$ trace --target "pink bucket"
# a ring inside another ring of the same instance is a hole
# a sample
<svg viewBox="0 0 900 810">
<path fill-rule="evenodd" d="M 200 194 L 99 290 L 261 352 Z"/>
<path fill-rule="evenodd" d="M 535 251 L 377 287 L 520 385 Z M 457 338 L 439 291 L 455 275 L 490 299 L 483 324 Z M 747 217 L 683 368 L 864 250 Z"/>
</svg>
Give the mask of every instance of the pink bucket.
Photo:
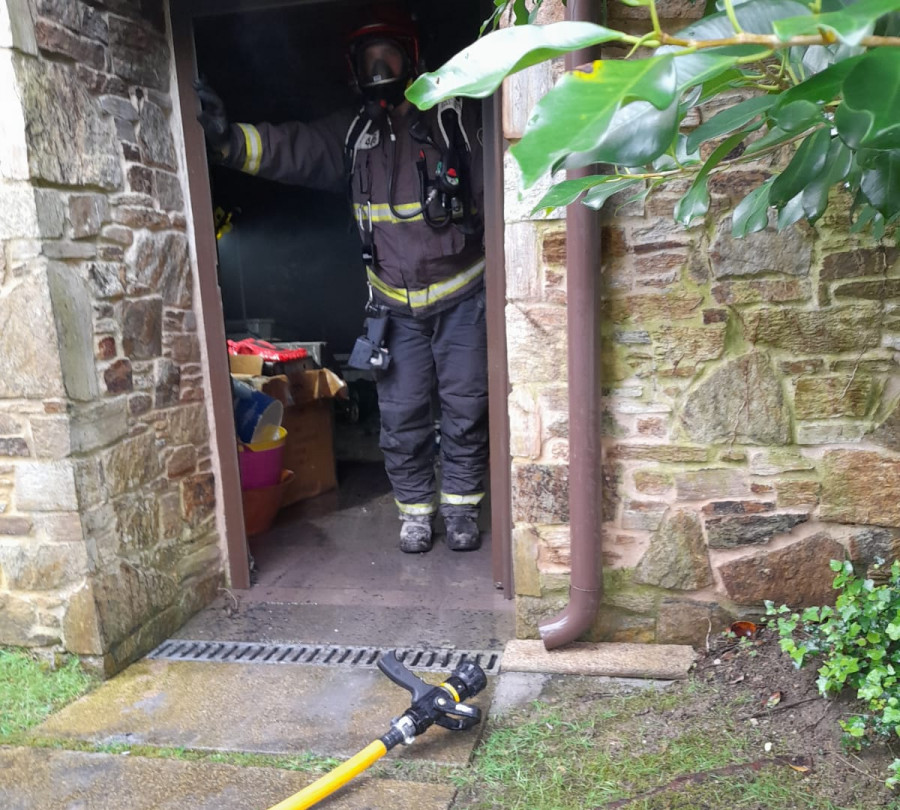
<svg viewBox="0 0 900 810">
<path fill-rule="evenodd" d="M 273 429 L 273 436 L 267 440 L 239 446 L 239 459 L 241 484 L 242 490 L 248 490 L 274 486 L 280 483 L 281 478 L 286 430 L 280 426 Z"/>
</svg>

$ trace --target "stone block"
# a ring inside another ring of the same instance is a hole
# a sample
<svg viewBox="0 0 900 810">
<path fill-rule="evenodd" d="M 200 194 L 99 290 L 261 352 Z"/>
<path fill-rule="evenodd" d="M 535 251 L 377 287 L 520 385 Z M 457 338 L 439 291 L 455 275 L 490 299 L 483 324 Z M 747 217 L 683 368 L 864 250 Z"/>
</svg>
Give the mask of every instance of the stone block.
<svg viewBox="0 0 900 810">
<path fill-rule="evenodd" d="M 15 468 L 15 488 L 16 506 L 21 511 L 76 511 L 80 508 L 76 493 L 74 467 L 70 461 L 59 461 L 31 461 L 18 463 Z"/>
<path fill-rule="evenodd" d="M 192 526 L 196 526 L 212 513 L 216 503 L 215 486 L 215 476 L 211 473 L 201 473 L 183 478 L 180 484 L 182 515 L 186 522 Z"/>
<path fill-rule="evenodd" d="M 86 284 L 68 266 L 53 262 L 48 267 L 48 280 L 53 309 L 63 381 L 67 395 L 75 401 L 87 401 L 97 397 L 99 390 L 94 362 L 92 300 Z"/>
<path fill-rule="evenodd" d="M 105 651 L 100 632 L 98 611 L 94 600 L 93 589 L 90 583 L 86 583 L 67 599 L 62 626 L 62 634 L 67 651 L 81 655 L 102 655 Z"/>
<path fill-rule="evenodd" d="M 896 559 L 900 558 L 900 529 L 875 527 L 864 527 L 854 532 L 849 539 L 849 551 L 852 561 L 868 566 L 877 565 L 889 565 Z"/>
<path fill-rule="evenodd" d="M 21 437 L 0 437 L 0 457 L 29 457 L 31 454 L 26 440 Z"/>
<path fill-rule="evenodd" d="M 147 298 L 127 302 L 124 309 L 122 329 L 122 348 L 127 357 L 132 360 L 145 360 L 157 357 L 162 353 L 162 300 L 158 298 Z"/>
<path fill-rule="evenodd" d="M 159 510 L 155 494 L 138 492 L 128 494 L 115 500 L 113 504 L 116 520 L 116 532 L 124 554 L 131 555 L 137 549 L 153 549 L 160 540 Z"/>
<path fill-rule="evenodd" d="M 565 208 L 556 209 L 549 213 L 539 211 L 532 213 L 539 202 L 555 183 L 565 179 L 565 172 L 558 172 L 551 176 L 545 175 L 526 190 L 518 164 L 508 150 L 504 157 L 504 219 L 507 224 L 516 222 L 538 220 L 557 220 L 565 218 Z"/>
<path fill-rule="evenodd" d="M 777 550 L 762 552 L 723 563 L 718 569 L 729 598 L 740 605 L 760 605 L 768 599 L 778 605 L 785 604 L 792 608 L 834 603 L 837 593 L 832 587 L 834 575 L 829 566 L 830 559 L 844 560 L 846 551 L 843 545 L 825 533 L 819 533 Z"/>
<path fill-rule="evenodd" d="M 123 441 L 104 453 L 102 464 L 104 477 L 111 495 L 115 496 L 138 488 L 158 478 L 161 473 L 161 463 L 153 432 L 147 432 Z"/>
<path fill-rule="evenodd" d="M 791 437 L 790 415 L 784 399 L 781 383 L 767 355 L 754 352 L 725 362 L 710 373 L 687 394 L 680 422 L 688 436 L 695 442 L 732 442 L 756 444 L 787 444 Z"/>
<path fill-rule="evenodd" d="M 675 320 L 692 318 L 700 309 L 704 300 L 700 294 L 678 291 L 667 293 L 651 293 L 611 298 L 604 306 L 604 311 L 615 323 L 629 320 L 636 324 L 643 324 L 653 321 L 671 322 Z"/>
<path fill-rule="evenodd" d="M 538 547 L 537 566 L 542 578 L 551 575 L 568 575 L 571 570 L 571 551 L 570 528 L 566 526 L 543 526 L 536 529 L 539 542 Z"/>
<path fill-rule="evenodd" d="M 18 647 L 29 647 L 44 644 L 52 644 L 53 640 L 43 637 L 38 629 L 40 625 L 38 608 L 26 598 L 12 594 L 0 592 L 0 644 Z"/>
<path fill-rule="evenodd" d="M 0 183 L 0 240 L 16 238 L 32 238 L 40 235 L 40 231 L 34 197 L 34 191 L 25 183 Z"/>
<path fill-rule="evenodd" d="M 105 69 L 105 50 L 102 44 L 80 37 L 63 27 L 43 19 L 38 19 L 35 23 L 35 38 L 40 49 L 56 57 L 62 57 L 98 70 Z"/>
<path fill-rule="evenodd" d="M 705 544 L 700 517 L 692 510 L 673 510 L 666 517 L 651 539 L 650 545 L 634 572 L 634 581 L 638 583 L 679 590 L 696 590 L 712 583 L 712 575 Z"/>
<path fill-rule="evenodd" d="M 144 160 L 147 165 L 170 170 L 175 170 L 177 165 L 174 142 L 169 123 L 169 117 L 166 111 L 148 99 L 141 101 L 139 115 L 140 124 L 138 134 L 138 140 Z"/>
<path fill-rule="evenodd" d="M 812 294 L 812 283 L 806 279 L 757 279 L 749 281 L 726 281 L 714 285 L 711 290 L 714 300 L 721 304 L 736 306 L 763 303 L 779 303 L 809 300 Z"/>
<path fill-rule="evenodd" d="M 22 104 L 29 131 L 29 168 L 34 177 L 53 184 L 71 187 L 97 187 L 110 190 L 118 188 L 122 181 L 114 123 L 101 110 L 98 103 L 68 67 L 48 61 L 29 60 L 20 62 L 20 81 Z M 72 110 L 78 110 L 78 126 L 73 127 L 69 119 Z"/>
<path fill-rule="evenodd" d="M 134 21 L 111 15 L 109 19 L 109 52 L 113 72 L 127 82 L 162 91 L 169 90 L 169 60 L 170 56 L 167 44 L 163 37 Z"/>
<path fill-rule="evenodd" d="M 23 537 L 31 534 L 33 524 L 30 518 L 19 516 L 6 516 L 0 515 L 0 536 L 12 536 Z M 2 561 L 0 561 L 0 568 L 2 568 Z"/>
<path fill-rule="evenodd" d="M 658 471 L 652 468 L 636 469 L 632 474 L 635 489 L 642 494 L 653 495 L 663 495 L 669 492 L 672 488 L 674 484 L 674 476 L 670 473 Z"/>
<path fill-rule="evenodd" d="M 790 533 L 793 528 L 809 519 L 809 514 L 786 513 L 773 515 L 743 515 L 712 517 L 705 520 L 709 547 L 716 549 L 728 549 L 751 545 L 761 545 L 767 543 L 777 535 Z"/>
<path fill-rule="evenodd" d="M 811 239 L 802 228 L 787 228 L 779 234 L 770 229 L 738 239 L 731 236 L 731 217 L 727 217 L 720 225 L 710 247 L 710 256 L 714 276 L 718 279 L 723 278 L 774 273 L 796 276 L 806 276 L 810 273 L 812 253 Z"/>
<path fill-rule="evenodd" d="M 71 442 L 73 451 L 79 453 L 88 453 L 96 449 L 113 444 L 128 434 L 127 403 L 124 398 L 97 401 L 74 410 L 71 417 Z"/>
<path fill-rule="evenodd" d="M 509 360 L 509 380 L 511 385 L 522 384 L 533 384 L 539 382 L 556 383 L 566 379 L 567 336 L 566 323 L 566 313 L 563 307 L 542 304 L 527 306 L 519 306 L 511 304 L 506 307 L 506 325 Z"/>
<path fill-rule="evenodd" d="M 810 507 L 817 504 L 821 486 L 819 480 L 799 479 L 785 479 L 776 481 L 777 507 L 786 508 L 804 506 Z"/>
<path fill-rule="evenodd" d="M 128 292 L 133 295 L 138 295 L 153 292 L 161 295 L 166 305 L 184 308 L 190 305 L 192 294 L 192 280 L 187 240 L 182 234 L 152 234 L 142 238 L 134 247 L 133 260 L 129 266 L 126 278 Z"/>
<path fill-rule="evenodd" d="M 131 392 L 134 387 L 132 367 L 131 362 L 126 358 L 115 361 L 105 369 L 103 376 L 107 393 L 114 395 Z"/>
<path fill-rule="evenodd" d="M 863 450 L 831 450 L 824 453 L 821 464 L 822 484 L 819 512 L 821 519 L 844 523 L 855 523 L 893 527 L 900 526 L 900 501 L 897 497 L 900 485 L 900 461 L 875 452 Z"/>
<path fill-rule="evenodd" d="M 713 324 L 708 326 L 659 326 L 650 329 L 656 366 L 655 373 L 679 376 L 691 376 L 701 364 L 717 359 L 722 355 L 725 347 L 725 324 Z"/>
<path fill-rule="evenodd" d="M 569 519 L 568 492 L 568 466 L 556 464 L 520 464 L 514 462 L 512 466 L 512 488 L 513 520 L 517 523 L 552 524 L 567 523 Z"/>
<path fill-rule="evenodd" d="M 221 553 L 214 536 L 211 542 L 199 543 L 192 547 L 189 552 L 179 557 L 175 570 L 178 583 L 182 584 L 195 580 L 201 580 L 211 574 L 220 570 L 222 565 Z"/>
<path fill-rule="evenodd" d="M 751 342 L 770 346 L 802 354 L 816 355 L 849 352 L 860 352 L 879 346 L 881 338 L 878 306 L 874 304 L 858 304 L 825 310 L 812 311 L 787 308 L 766 308 L 746 313 L 744 317 L 745 338 Z"/>
<path fill-rule="evenodd" d="M 688 501 L 717 499 L 740 498 L 748 496 L 750 492 L 746 473 L 742 470 L 724 467 L 711 469 L 684 471 L 676 473 L 675 478 L 677 497 L 679 501 Z"/>
<path fill-rule="evenodd" d="M 158 429 L 159 435 L 171 446 L 190 444 L 201 446 L 209 440 L 209 428 L 205 406 L 201 403 L 195 403 L 168 410 L 164 416 L 164 422 Z"/>
<path fill-rule="evenodd" d="M 521 300 L 535 300 L 539 297 L 541 281 L 538 260 L 538 238 L 535 224 L 530 222 L 509 223 L 504 230 L 506 269 L 506 293 L 508 301 Z"/>
<path fill-rule="evenodd" d="M 502 102 L 502 125 L 504 137 L 508 140 L 519 140 L 524 133 L 528 119 L 536 103 L 552 88 L 554 81 L 550 65 L 546 63 L 539 63 L 508 77 L 503 81 Z"/>
<path fill-rule="evenodd" d="M 658 612 L 656 644 L 686 644 L 698 649 L 705 649 L 708 640 L 727 630 L 735 618 L 728 610 L 716 603 L 673 598 L 664 598 L 660 603 Z"/>
<path fill-rule="evenodd" d="M 184 199 L 181 184 L 179 179 L 176 175 L 161 171 L 155 171 L 155 178 L 156 192 L 160 208 L 167 211 L 183 211 L 184 207 Z"/>
<path fill-rule="evenodd" d="M 166 464 L 166 473 L 168 478 L 177 478 L 195 470 L 197 463 L 197 453 L 196 448 L 192 445 L 186 445 L 174 449 Z"/>
<path fill-rule="evenodd" d="M 789 448 L 776 448 L 757 450 L 752 450 L 749 455 L 749 468 L 751 473 L 755 475 L 772 475 L 789 472 L 800 472 L 815 469 L 815 462 L 805 457 L 795 449 Z"/>
<path fill-rule="evenodd" d="M 0 543 L 0 576 L 10 590 L 29 592 L 52 591 L 67 587 L 82 580 L 87 569 L 84 543 L 46 543 L 38 542 L 25 544 L 15 543 Z"/>
<path fill-rule="evenodd" d="M 813 446 L 840 443 L 858 443 L 869 432 L 872 426 L 864 422 L 840 422 L 832 420 L 828 422 L 801 422 L 796 425 L 796 443 L 800 445 Z"/>
<path fill-rule="evenodd" d="M 660 444 L 617 443 L 610 448 L 608 455 L 609 459 L 648 461 L 656 461 L 662 463 L 695 463 L 708 461 L 708 450 L 703 447 L 698 447 Z"/>
<path fill-rule="evenodd" d="M 819 278 L 823 281 L 830 281 L 863 276 L 881 275 L 893 266 L 898 256 L 898 248 L 887 245 L 883 245 L 873 248 L 860 248 L 828 254 L 824 257 Z"/>
<path fill-rule="evenodd" d="M 858 375 L 831 375 L 818 377 L 802 377 L 796 383 L 794 395 L 794 410 L 798 419 L 811 420 L 825 419 L 837 417 L 862 417 L 877 403 L 878 390 L 870 377 Z"/>
<path fill-rule="evenodd" d="M 80 515 L 74 512 L 61 512 L 59 513 L 37 513 L 33 514 L 34 530 L 37 537 L 57 543 L 74 543 L 84 545 L 84 535 Z"/>
<path fill-rule="evenodd" d="M 168 358 L 163 358 L 156 362 L 154 385 L 154 406 L 158 409 L 163 409 L 172 406 L 179 401 L 181 378 L 180 368 Z"/>
<path fill-rule="evenodd" d="M 541 597 L 541 589 L 537 563 L 539 551 L 539 537 L 534 527 L 530 526 L 520 526 L 513 529 L 512 545 L 513 569 L 516 596 L 526 596 Z"/>
<path fill-rule="evenodd" d="M 532 459 L 540 458 L 542 447 L 542 431 L 539 411 L 533 395 L 529 389 L 518 385 L 512 391 L 508 401 L 509 423 L 510 455 L 514 457 L 524 457 Z"/>
<path fill-rule="evenodd" d="M 621 528 L 627 530 L 642 530 L 653 531 L 658 528 L 668 507 L 667 503 L 655 501 L 643 501 L 631 499 L 624 499 L 621 520 Z"/>
</svg>

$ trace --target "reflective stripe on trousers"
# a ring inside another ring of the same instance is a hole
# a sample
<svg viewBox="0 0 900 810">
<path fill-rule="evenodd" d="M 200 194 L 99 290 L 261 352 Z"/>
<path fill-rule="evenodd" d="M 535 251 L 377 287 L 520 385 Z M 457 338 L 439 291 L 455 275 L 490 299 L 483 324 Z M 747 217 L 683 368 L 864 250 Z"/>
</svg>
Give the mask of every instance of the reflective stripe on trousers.
<svg viewBox="0 0 900 810">
<path fill-rule="evenodd" d="M 403 512 L 403 504 L 418 506 L 437 503 L 434 461 L 436 449 L 431 395 L 436 392 L 441 410 L 441 502 L 454 504 L 478 502 L 483 494 L 488 455 L 487 351 L 486 343 L 484 293 L 480 291 L 437 314 L 423 319 L 391 314 L 387 343 L 392 356 L 391 367 L 377 383 L 381 424 L 381 448 L 395 497 Z"/>
</svg>

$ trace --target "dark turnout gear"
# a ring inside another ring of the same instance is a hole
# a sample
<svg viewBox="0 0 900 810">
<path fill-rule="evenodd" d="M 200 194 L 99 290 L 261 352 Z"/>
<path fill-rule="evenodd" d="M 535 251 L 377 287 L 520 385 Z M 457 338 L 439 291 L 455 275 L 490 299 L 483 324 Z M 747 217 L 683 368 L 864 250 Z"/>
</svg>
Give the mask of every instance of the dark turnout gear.
<svg viewBox="0 0 900 810">
<path fill-rule="evenodd" d="M 387 345 L 393 358 L 390 368 L 378 382 L 379 407 L 381 414 L 381 443 L 387 471 L 401 512 L 411 514 L 433 514 L 436 510 L 434 416 L 432 412 L 432 383 L 435 379 L 440 406 L 441 505 L 476 507 L 484 496 L 483 482 L 488 458 L 487 393 L 487 364 L 484 297 L 480 293 L 462 301 L 454 307 L 425 319 L 392 315 Z"/>
<path fill-rule="evenodd" d="M 416 71 L 417 49 L 401 43 L 406 60 L 389 50 L 397 39 L 384 30 L 372 30 L 358 40 L 360 50 L 350 51 L 359 84 L 384 101 L 375 116 L 370 102 L 357 113 L 341 112 L 310 123 L 234 124 L 230 128 L 226 165 L 275 181 L 331 191 L 349 191 L 352 214 L 359 230 L 373 311 L 388 313 L 386 330 L 368 338 L 366 357 L 384 356 L 377 383 L 382 426 L 381 447 L 401 517 L 425 518 L 403 521 L 401 548 L 409 553 L 431 549 L 431 521 L 439 504 L 466 507 L 474 514 L 483 497 L 487 455 L 487 366 L 483 287 L 484 261 L 481 218 L 482 154 L 477 106 L 455 102 L 421 113 L 394 94 Z M 441 404 L 441 493 L 438 499 L 435 472 L 434 390 Z M 216 106 L 214 92 L 200 96 L 214 123 L 224 118 L 224 106 Z M 457 549 L 477 547 L 477 538 L 458 542 Z M 364 56 L 365 45 L 373 43 L 377 48 Z"/>
<path fill-rule="evenodd" d="M 224 104 L 221 99 L 201 77 L 194 81 L 194 86 L 201 104 L 201 112 L 198 116 L 198 120 L 203 128 L 206 140 L 210 151 L 217 160 L 224 160 L 229 149 L 231 134 Z"/>
</svg>

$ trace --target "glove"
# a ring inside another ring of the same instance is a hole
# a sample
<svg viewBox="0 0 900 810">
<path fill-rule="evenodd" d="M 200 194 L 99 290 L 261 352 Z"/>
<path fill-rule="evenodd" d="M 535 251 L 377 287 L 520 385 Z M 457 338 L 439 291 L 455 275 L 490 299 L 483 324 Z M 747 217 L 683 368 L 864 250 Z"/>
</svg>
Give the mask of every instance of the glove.
<svg viewBox="0 0 900 810">
<path fill-rule="evenodd" d="M 201 105 L 201 111 L 197 118 L 203 129 L 209 151 L 214 158 L 221 161 L 227 158 L 230 150 L 230 128 L 226 113 L 224 104 L 221 99 L 202 77 L 194 81 L 193 85 Z"/>
</svg>

